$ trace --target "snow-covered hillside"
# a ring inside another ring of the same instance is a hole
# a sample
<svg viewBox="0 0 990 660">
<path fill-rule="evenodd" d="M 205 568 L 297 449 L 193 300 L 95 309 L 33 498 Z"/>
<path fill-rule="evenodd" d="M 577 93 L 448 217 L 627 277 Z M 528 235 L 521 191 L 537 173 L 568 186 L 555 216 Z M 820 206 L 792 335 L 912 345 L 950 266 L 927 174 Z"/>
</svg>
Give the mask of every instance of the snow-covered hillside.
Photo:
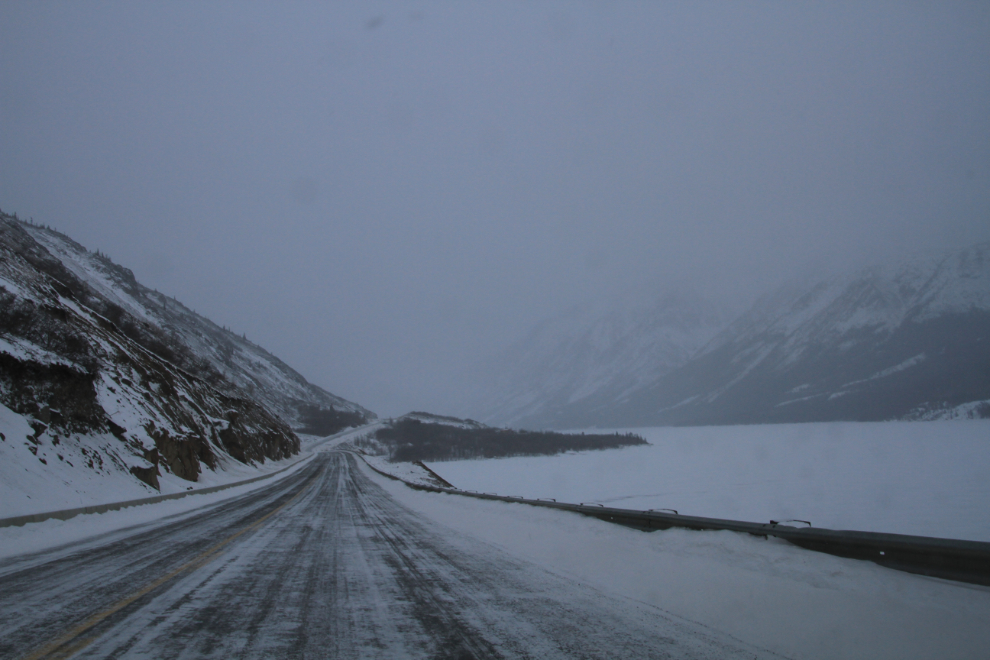
<svg viewBox="0 0 990 660">
<path fill-rule="evenodd" d="M 370 413 L 306 383 L 300 376 L 261 349 L 221 329 L 177 303 L 138 285 L 129 271 L 55 233 L 0 216 L 0 440 L 0 479 L 4 484 L 4 503 L 31 499 L 54 483 L 92 492 L 94 482 L 105 482 L 110 489 L 119 491 L 121 478 L 139 489 L 158 489 L 170 481 L 208 482 L 207 473 L 285 459 L 299 451 L 299 440 L 287 422 L 303 428 L 334 429 L 363 422 Z M 25 459 L 36 469 L 25 469 Z"/>
<path fill-rule="evenodd" d="M 304 428 L 315 423 L 330 410 L 357 415 L 362 418 L 374 418 L 374 414 L 358 405 L 336 396 L 308 382 L 299 374 L 263 348 L 197 314 L 176 300 L 138 283 L 130 270 L 115 264 L 97 252 L 91 252 L 62 234 L 40 226 L 23 224 L 23 228 L 69 270 L 111 305 L 121 309 L 143 323 L 162 330 L 188 349 L 201 366 L 213 371 L 223 379 L 214 377 L 221 386 L 231 387 L 259 402 L 296 428 Z M 325 429 L 327 435 L 336 429 Z"/>
<path fill-rule="evenodd" d="M 710 340 L 670 369 L 656 370 L 649 379 L 631 366 L 612 376 L 613 383 L 625 379 L 631 385 L 617 396 L 575 398 L 563 401 L 537 387 L 530 388 L 526 411 L 540 411 L 522 419 L 532 425 L 558 427 L 722 424 L 843 420 L 862 421 L 990 416 L 990 276 L 990 242 L 936 257 L 925 256 L 870 268 L 844 276 L 790 285 L 764 297 L 716 334 L 698 336 Z M 596 376 L 592 365 L 579 365 L 568 375 L 574 383 Z M 499 399 L 490 404 L 496 417 L 511 418 Z M 563 353 L 582 353 L 563 340 L 555 346 Z M 653 337 L 644 329 L 637 329 L 640 337 Z"/>
<path fill-rule="evenodd" d="M 567 411 L 574 408 L 597 407 L 614 405 L 662 375 L 682 365 L 723 328 L 731 318 L 727 311 L 697 297 L 669 293 L 648 305 L 635 305 L 599 313 L 577 308 L 541 324 L 491 364 L 487 389 L 477 395 L 475 405 L 484 421 L 514 426 L 533 427 L 566 425 Z"/>
</svg>

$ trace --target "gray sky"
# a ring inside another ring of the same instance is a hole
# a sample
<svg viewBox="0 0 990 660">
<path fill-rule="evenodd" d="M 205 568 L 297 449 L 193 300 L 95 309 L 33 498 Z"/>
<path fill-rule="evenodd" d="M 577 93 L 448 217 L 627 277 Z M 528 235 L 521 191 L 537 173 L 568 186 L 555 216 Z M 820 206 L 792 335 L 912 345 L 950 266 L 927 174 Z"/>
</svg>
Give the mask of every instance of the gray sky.
<svg viewBox="0 0 990 660">
<path fill-rule="evenodd" d="M 266 347 L 317 384 L 389 416 L 415 408 L 445 412 L 462 367 L 515 338 L 536 321 L 579 301 L 609 298 L 628 289 L 685 282 L 717 298 L 743 300 L 807 268 L 854 264 L 911 250 L 952 247 L 990 239 L 990 7 L 987 3 L 452 2 L 432 3 L 8 2 L 0 4 L 0 208 L 53 226 L 134 270 L 138 278 Z"/>
</svg>

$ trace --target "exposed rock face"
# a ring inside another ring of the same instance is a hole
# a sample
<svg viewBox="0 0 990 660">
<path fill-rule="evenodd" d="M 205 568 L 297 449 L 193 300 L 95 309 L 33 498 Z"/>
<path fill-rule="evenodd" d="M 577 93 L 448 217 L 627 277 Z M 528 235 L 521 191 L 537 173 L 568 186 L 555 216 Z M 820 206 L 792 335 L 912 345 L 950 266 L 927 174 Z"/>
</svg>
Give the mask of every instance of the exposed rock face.
<svg viewBox="0 0 990 660">
<path fill-rule="evenodd" d="M 374 413 L 330 393 L 308 382 L 298 373 L 264 349 L 187 308 L 182 303 L 138 283 L 131 271 L 114 263 L 101 254 L 91 252 L 60 233 L 34 225 L 20 224 L 25 233 L 36 242 L 38 252 L 62 270 L 54 276 L 61 281 L 65 270 L 84 285 L 89 296 L 88 305 L 139 345 L 231 396 L 251 398 L 299 431 L 328 434 L 349 425 L 359 424 L 375 417 Z M 322 423 L 312 424 L 314 418 L 320 419 Z"/>
<path fill-rule="evenodd" d="M 45 431 L 57 443 L 60 437 L 105 436 L 120 443 L 110 453 L 120 467 L 156 489 L 162 470 L 195 482 L 203 468 L 217 469 L 227 457 L 247 464 L 287 458 L 299 451 L 299 441 L 288 424 L 271 411 L 265 402 L 280 401 L 275 410 L 291 409 L 297 395 L 313 394 L 304 404 L 337 420 L 335 405 L 346 414 L 344 422 L 360 422 L 366 418 L 361 408 L 319 390 L 293 372 L 279 382 L 285 386 L 274 394 L 263 387 L 272 381 L 240 367 L 237 378 L 254 378 L 256 401 L 210 361 L 183 342 L 183 331 L 146 312 L 140 305 L 121 306 L 121 299 L 148 293 L 127 270 L 91 254 L 94 263 L 105 263 L 107 276 L 102 283 L 79 275 L 78 259 L 71 269 L 31 235 L 46 230 L 25 225 L 8 216 L 0 216 L 0 403 L 29 418 L 38 435 Z M 62 250 L 86 251 L 64 237 L 51 233 L 49 244 L 57 240 Z M 103 453 L 85 452 L 94 466 L 103 465 Z M 170 301 L 175 315 L 191 314 L 177 303 Z M 231 354 L 242 347 L 231 340 Z"/>
</svg>

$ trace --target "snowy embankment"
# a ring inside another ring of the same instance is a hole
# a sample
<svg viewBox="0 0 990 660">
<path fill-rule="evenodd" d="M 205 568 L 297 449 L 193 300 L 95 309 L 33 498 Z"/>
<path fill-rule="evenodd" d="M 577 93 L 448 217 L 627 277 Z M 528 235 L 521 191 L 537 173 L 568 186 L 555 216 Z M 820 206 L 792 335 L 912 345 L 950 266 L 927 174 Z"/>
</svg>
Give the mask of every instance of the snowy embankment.
<svg viewBox="0 0 990 660">
<path fill-rule="evenodd" d="M 38 441 L 32 441 L 34 433 L 26 418 L 0 405 L 0 482 L 0 518 L 4 518 L 125 501 L 212 487 L 245 480 L 283 469 L 299 460 L 299 456 L 253 465 L 241 463 L 224 454 L 220 456 L 217 471 L 201 463 L 198 481 L 191 482 L 162 470 L 159 479 L 160 491 L 136 479 L 127 471 L 129 456 L 116 450 L 117 440 L 110 434 L 89 437 L 86 443 L 72 436 L 56 442 L 44 433 Z M 105 461 L 98 452 L 99 448 L 107 457 Z"/>
<path fill-rule="evenodd" d="M 366 470 L 377 482 L 403 504 L 448 530 L 480 539 L 551 571 L 614 595 L 625 596 L 794 659 L 862 658 L 869 659 L 981 658 L 990 644 L 990 588 L 906 574 L 863 561 L 841 558 L 806 550 L 776 539 L 764 539 L 731 532 L 699 532 L 675 529 L 646 533 L 571 513 L 517 504 L 417 491 Z M 476 461 L 480 465 L 499 464 L 498 471 L 506 477 L 517 460 Z M 641 449 L 589 453 L 584 456 L 628 455 Z M 567 462 L 570 457 L 524 460 Z M 453 463 L 440 463 L 441 475 Z"/>
<path fill-rule="evenodd" d="M 269 461 L 252 465 L 239 462 L 224 454 L 220 455 L 220 464 L 216 471 L 201 463 L 197 482 L 189 482 L 163 470 L 158 478 L 160 491 L 136 479 L 127 470 L 128 455 L 116 451 L 117 440 L 108 433 L 105 438 L 90 436 L 81 439 L 71 436 L 57 443 L 44 434 L 32 441 L 35 432 L 26 418 L 0 404 L 0 518 L 4 518 L 134 500 L 163 495 L 187 492 L 235 483 L 280 471 L 294 464 L 319 448 L 345 440 L 359 431 L 353 429 L 339 433 L 330 440 L 313 436 L 300 435 L 302 450 L 299 454 L 280 461 Z M 102 449 L 108 459 L 93 461 L 99 454 L 93 449 Z"/>
<path fill-rule="evenodd" d="M 192 491 L 188 497 L 93 514 L 80 515 L 66 520 L 52 519 L 20 526 L 0 527 L 0 560 L 24 554 L 38 552 L 118 532 L 123 536 L 134 532 L 135 525 L 157 524 L 162 520 L 184 515 L 195 516 L 201 509 L 270 485 L 273 481 L 265 479 L 248 484 L 235 486 L 220 491 L 202 494 Z M 304 468 L 308 461 L 303 458 L 272 479 L 285 478 Z"/>
<path fill-rule="evenodd" d="M 593 503 L 638 510 L 670 508 L 682 514 L 760 522 L 803 519 L 818 527 L 990 541 L 990 420 L 935 422 L 840 423 L 629 429 L 649 440 L 650 446 L 555 456 L 431 463 L 430 467 L 458 488 L 533 498 L 555 498 L 560 501 Z"/>
<path fill-rule="evenodd" d="M 404 462 L 389 462 L 386 457 L 366 454 L 362 452 L 357 452 L 362 460 L 378 472 L 408 483 L 436 487 L 446 487 L 450 484 L 440 479 L 422 463 Z"/>
<path fill-rule="evenodd" d="M 0 528 L 0 559 L 59 546 L 153 522 L 166 518 L 196 511 L 203 507 L 243 495 L 251 491 L 272 484 L 271 480 L 263 479 L 249 484 L 235 485 L 221 491 L 202 494 L 196 491 L 209 486 L 197 484 L 187 497 L 95 514 L 80 515 L 68 520 L 51 519 L 26 525 Z M 230 484 L 282 470 L 274 479 L 285 478 L 303 468 L 309 458 L 319 451 L 329 449 L 374 429 L 376 424 L 345 430 L 327 438 L 300 434 L 302 449 L 299 455 L 285 461 L 271 462 L 259 467 L 242 466 L 239 471 L 244 474 L 236 479 L 237 470 L 215 474 L 212 485 Z M 77 480 L 75 486 L 68 483 L 52 484 L 54 496 L 33 498 L 40 502 L 58 503 L 58 493 L 81 506 L 122 501 L 135 498 L 122 496 L 129 493 L 127 479 L 106 478 L 102 480 L 78 481 L 78 473 L 73 473 Z M 10 491 L 7 480 L 7 465 L 0 463 L 0 490 L 0 496 Z M 60 505 L 59 509 L 74 508 Z M 47 508 L 43 511 L 52 511 L 56 508 Z M 138 497 L 150 495 L 142 492 Z"/>
</svg>

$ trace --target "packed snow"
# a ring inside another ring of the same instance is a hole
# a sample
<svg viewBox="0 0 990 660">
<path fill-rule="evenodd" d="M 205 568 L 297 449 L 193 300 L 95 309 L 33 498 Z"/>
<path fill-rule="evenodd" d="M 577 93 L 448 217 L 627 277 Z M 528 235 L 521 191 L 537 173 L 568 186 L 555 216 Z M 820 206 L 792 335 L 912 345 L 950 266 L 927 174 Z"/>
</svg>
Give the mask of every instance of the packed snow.
<svg viewBox="0 0 990 660">
<path fill-rule="evenodd" d="M 430 463 L 431 469 L 458 488 L 530 498 L 554 498 L 559 501 L 593 503 L 628 509 L 675 509 L 679 514 L 752 521 L 808 520 L 817 527 L 990 541 L 990 420 L 934 422 L 834 423 L 628 429 L 648 439 L 649 446 L 541 457 L 527 457 Z"/>
</svg>

